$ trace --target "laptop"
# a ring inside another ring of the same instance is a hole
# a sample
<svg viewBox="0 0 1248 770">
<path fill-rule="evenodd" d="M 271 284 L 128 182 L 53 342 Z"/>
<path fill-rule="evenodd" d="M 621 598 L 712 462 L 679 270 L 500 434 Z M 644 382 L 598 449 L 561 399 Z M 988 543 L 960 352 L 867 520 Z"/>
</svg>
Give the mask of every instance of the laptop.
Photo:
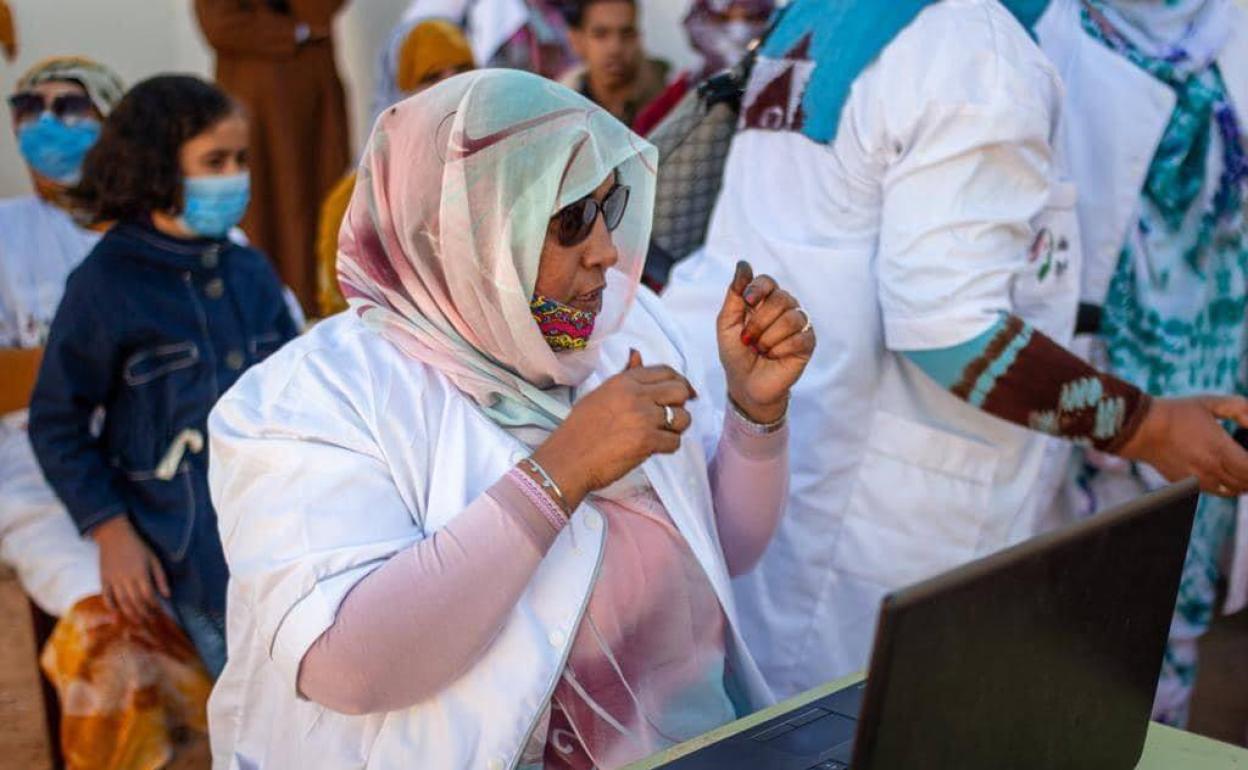
<svg viewBox="0 0 1248 770">
<path fill-rule="evenodd" d="M 1195 480 L 1177 484 L 1061 530 L 1031 540 L 887 596 L 882 603 L 867 681 L 843 689 L 665 765 L 676 770 L 1043 770 L 1084 768 L 1114 770 L 1134 768 L 1141 756 L 1198 497 Z"/>
</svg>

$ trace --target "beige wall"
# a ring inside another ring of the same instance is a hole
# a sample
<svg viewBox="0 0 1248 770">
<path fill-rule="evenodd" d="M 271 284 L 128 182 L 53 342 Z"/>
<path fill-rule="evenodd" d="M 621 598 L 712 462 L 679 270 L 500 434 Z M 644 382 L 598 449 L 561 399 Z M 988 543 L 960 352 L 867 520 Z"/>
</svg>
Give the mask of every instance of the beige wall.
<svg viewBox="0 0 1248 770">
<path fill-rule="evenodd" d="M 36 61 L 47 56 L 70 53 L 87 55 L 112 65 L 130 83 L 162 71 L 181 71 L 210 75 L 212 59 L 195 25 L 190 0 L 8 0 L 17 18 L 22 47 L 18 60 L 11 65 L 0 60 L 0 90 L 7 94 L 18 75 Z M 367 120 L 376 50 L 410 0 L 353 0 L 337 24 L 341 69 L 351 102 L 354 139 L 357 146 L 368 136 Z M 693 61 L 678 21 L 691 0 L 643 0 L 645 33 L 652 49 L 682 67 Z M 0 130 L 0 197 L 23 193 L 30 187 L 11 132 Z"/>
</svg>

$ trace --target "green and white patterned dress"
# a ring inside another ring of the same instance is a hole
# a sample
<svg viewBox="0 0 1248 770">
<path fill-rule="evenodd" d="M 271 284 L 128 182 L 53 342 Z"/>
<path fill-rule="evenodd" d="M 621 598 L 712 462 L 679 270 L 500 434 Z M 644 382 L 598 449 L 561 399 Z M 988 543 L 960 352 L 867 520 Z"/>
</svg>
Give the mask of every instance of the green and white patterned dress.
<svg viewBox="0 0 1248 770">
<path fill-rule="evenodd" d="M 1199 394 L 1248 394 L 1245 358 L 1248 353 L 1248 248 L 1244 210 L 1248 171 L 1240 128 L 1216 63 L 1196 62 L 1179 46 L 1164 56 L 1146 55 L 1107 19 L 1104 0 L 1090 0 L 1085 6 L 1083 20 L 1085 31 L 1173 89 L 1178 101 L 1150 167 L 1140 198 L 1136 225 L 1125 241 L 1104 305 L 1102 333 L 1112 372 L 1155 396 L 1176 397 Z M 1196 675 L 1196 643 L 1212 621 L 1224 550 L 1233 541 L 1237 500 L 1203 496 L 1198 510 L 1164 663 L 1155 718 L 1179 726 L 1186 724 L 1188 703 Z"/>
</svg>

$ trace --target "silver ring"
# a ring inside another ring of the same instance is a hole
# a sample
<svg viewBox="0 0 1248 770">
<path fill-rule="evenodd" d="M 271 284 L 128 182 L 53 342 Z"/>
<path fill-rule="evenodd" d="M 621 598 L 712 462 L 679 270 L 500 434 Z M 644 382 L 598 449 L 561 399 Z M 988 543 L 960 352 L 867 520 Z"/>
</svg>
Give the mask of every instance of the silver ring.
<svg viewBox="0 0 1248 770">
<path fill-rule="evenodd" d="M 1231 489 L 1225 485 L 1221 484 L 1217 488 L 1217 494 L 1224 497 L 1227 497 L 1231 496 Z"/>
<path fill-rule="evenodd" d="M 805 324 L 799 333 L 806 333 L 812 329 L 812 322 L 808 313 L 801 306 L 794 309 L 803 315 L 806 320 Z"/>
<path fill-rule="evenodd" d="M 663 405 L 664 413 L 664 419 L 665 427 L 670 430 L 674 428 L 675 413 L 673 409 L 670 405 Z"/>
</svg>

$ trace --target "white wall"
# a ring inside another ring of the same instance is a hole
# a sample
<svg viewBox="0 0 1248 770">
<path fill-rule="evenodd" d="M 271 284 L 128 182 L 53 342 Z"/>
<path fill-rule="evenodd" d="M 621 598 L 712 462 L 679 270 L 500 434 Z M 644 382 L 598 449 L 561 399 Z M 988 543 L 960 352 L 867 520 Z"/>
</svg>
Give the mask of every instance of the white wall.
<svg viewBox="0 0 1248 770">
<path fill-rule="evenodd" d="M 18 59 L 10 65 L 0 58 L 0 93 L 9 94 L 17 77 L 34 63 L 48 56 L 70 54 L 83 55 L 109 63 L 129 83 L 157 72 L 170 70 L 208 73 L 209 61 L 192 23 L 189 0 L 8 0 L 17 22 L 20 48 Z M 1 130 L 0 135 L 0 197 L 28 190 L 29 182 L 11 131 Z"/>
<path fill-rule="evenodd" d="M 0 58 L 0 93 L 9 93 L 17 77 L 34 62 L 52 55 L 77 54 L 93 57 L 114 67 L 129 84 L 159 72 L 180 71 L 210 76 L 213 60 L 198 31 L 189 0 L 8 0 L 17 21 L 21 50 L 17 61 L 9 65 Z M 367 124 L 376 52 L 409 0 L 353 0 L 340 18 L 337 30 L 342 77 L 348 90 L 353 120 L 353 139 L 357 147 L 367 138 Z M 643 0 L 643 22 L 650 49 L 678 66 L 687 66 L 694 60 L 679 23 L 691 0 Z M 0 198 L 28 191 L 30 184 L 10 131 L 0 130 Z"/>
</svg>

